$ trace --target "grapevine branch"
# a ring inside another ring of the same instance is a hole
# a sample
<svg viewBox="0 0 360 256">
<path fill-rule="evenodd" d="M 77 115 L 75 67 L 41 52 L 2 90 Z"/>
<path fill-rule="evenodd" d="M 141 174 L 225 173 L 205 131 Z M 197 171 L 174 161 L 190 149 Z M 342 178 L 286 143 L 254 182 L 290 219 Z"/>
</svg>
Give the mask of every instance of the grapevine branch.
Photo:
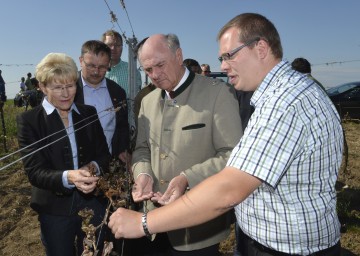
<svg viewBox="0 0 360 256">
<path fill-rule="evenodd" d="M 99 250 L 98 251 L 99 242 L 96 236 L 98 229 L 100 233 L 104 225 L 107 225 L 107 221 L 111 213 L 120 207 L 130 208 L 131 202 L 131 189 L 134 182 L 131 173 L 127 171 L 125 165 L 114 159 L 110 163 L 109 168 L 109 172 L 100 177 L 98 181 L 97 186 L 94 192 L 94 196 L 104 196 L 108 199 L 108 203 L 103 220 L 96 228 L 91 222 L 92 217 L 94 216 L 94 212 L 90 209 L 86 208 L 81 210 L 78 214 L 82 219 L 82 229 L 86 235 L 83 242 L 84 246 L 84 250 L 81 256 L 98 256 Z M 110 254 L 113 247 L 112 241 L 104 241 L 104 247 L 103 256 L 106 256 Z M 92 175 L 96 176 L 96 171 L 94 167 L 90 166 L 90 171 Z M 98 237 L 100 237 L 99 233 Z"/>
</svg>

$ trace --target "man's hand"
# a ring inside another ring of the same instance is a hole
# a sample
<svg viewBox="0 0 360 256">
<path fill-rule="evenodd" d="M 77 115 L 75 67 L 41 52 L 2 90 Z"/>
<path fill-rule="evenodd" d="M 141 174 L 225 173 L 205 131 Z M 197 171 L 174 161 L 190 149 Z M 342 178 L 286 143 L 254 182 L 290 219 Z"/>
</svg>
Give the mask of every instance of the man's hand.
<svg viewBox="0 0 360 256">
<path fill-rule="evenodd" d="M 185 192 L 188 185 L 187 178 L 183 175 L 178 175 L 171 180 L 167 189 L 164 194 L 163 194 L 159 192 L 155 193 L 154 195 L 151 199 L 151 201 L 156 202 L 161 205 L 166 205 L 174 201 L 178 198 L 182 196 Z"/>
<path fill-rule="evenodd" d="M 142 225 L 141 220 L 142 213 L 137 212 L 125 209 L 126 208 L 119 208 L 110 216 L 110 220 L 108 224 L 109 227 L 117 239 L 122 238 L 137 238 L 141 237 L 145 235 L 143 229 Z"/>
<path fill-rule="evenodd" d="M 118 157 L 123 163 L 125 163 L 127 171 L 128 170 L 132 169 L 131 168 L 131 156 L 132 158 L 131 154 L 130 154 L 126 151 L 122 152 L 121 152 Z"/>
<path fill-rule="evenodd" d="M 153 195 L 154 194 L 152 188 L 153 190 L 153 179 L 149 176 L 145 174 L 140 174 L 135 181 L 135 182 L 134 186 L 133 184 L 132 195 L 134 202 L 140 202 L 145 200 L 149 200 Z"/>
<path fill-rule="evenodd" d="M 74 184 L 78 190 L 86 194 L 91 193 L 96 187 L 97 182 L 99 178 L 99 177 L 92 176 L 89 171 L 87 167 L 83 169 L 75 170 L 69 170 L 68 172 L 68 176 L 67 176 L 69 185 L 70 184 Z"/>
</svg>

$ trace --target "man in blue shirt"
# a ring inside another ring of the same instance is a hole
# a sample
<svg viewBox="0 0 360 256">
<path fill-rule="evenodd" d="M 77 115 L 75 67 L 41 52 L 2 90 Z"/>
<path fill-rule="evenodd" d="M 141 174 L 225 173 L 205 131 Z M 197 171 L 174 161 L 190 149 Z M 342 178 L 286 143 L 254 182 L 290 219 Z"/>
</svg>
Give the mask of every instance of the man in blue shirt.
<svg viewBox="0 0 360 256">
<path fill-rule="evenodd" d="M 101 41 L 91 40 L 84 43 L 81 50 L 80 62 L 81 68 L 79 79 L 77 83 L 78 88 L 76 93 L 75 102 L 83 103 L 94 106 L 96 109 L 108 144 L 109 150 L 113 157 L 118 158 L 125 163 L 129 162 L 127 151 L 129 144 L 128 110 L 126 104 L 126 92 L 116 83 L 109 79 L 105 78 L 105 74 L 110 64 L 111 49 Z"/>
</svg>

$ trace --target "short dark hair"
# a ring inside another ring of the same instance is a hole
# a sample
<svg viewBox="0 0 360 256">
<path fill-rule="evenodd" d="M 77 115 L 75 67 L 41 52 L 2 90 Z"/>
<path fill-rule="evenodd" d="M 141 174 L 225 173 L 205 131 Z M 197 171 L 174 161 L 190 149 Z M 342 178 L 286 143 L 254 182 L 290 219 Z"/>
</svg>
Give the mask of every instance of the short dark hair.
<svg viewBox="0 0 360 256">
<path fill-rule="evenodd" d="M 297 71 L 303 73 L 307 74 L 307 73 L 311 74 L 311 65 L 309 61 L 307 59 L 303 58 L 295 58 L 291 64 L 292 68 Z"/>
<path fill-rule="evenodd" d="M 198 62 L 194 59 L 192 59 L 188 58 L 188 59 L 183 60 L 183 64 L 187 67 L 194 66 L 200 66 Z"/>
<path fill-rule="evenodd" d="M 244 13 L 237 16 L 232 19 L 226 24 L 221 28 L 217 36 L 218 42 L 222 36 L 228 29 L 232 28 L 236 28 L 239 33 L 239 42 L 248 42 L 249 40 L 253 40 L 258 37 L 266 41 L 270 47 L 272 52 L 275 57 L 281 59 L 283 56 L 283 51 L 279 34 L 273 23 L 265 17 L 259 14 L 255 13 Z M 248 47 L 253 47 L 252 45 Z"/>
<path fill-rule="evenodd" d="M 39 82 L 35 77 L 30 79 L 33 86 L 34 85 L 36 87 L 38 87 L 39 83 Z"/>
<path fill-rule="evenodd" d="M 198 62 L 194 59 L 189 58 L 184 60 L 183 61 L 183 65 L 189 69 L 190 71 L 194 71 L 196 73 L 201 74 L 202 69 L 201 68 L 201 67 Z"/>
<path fill-rule="evenodd" d="M 90 41 L 86 41 L 82 46 L 81 51 L 81 56 L 84 56 L 85 53 L 92 53 L 96 55 L 97 55 L 102 52 L 104 52 L 111 60 L 111 49 L 106 44 L 101 41 L 97 40 L 88 40 Z"/>
</svg>

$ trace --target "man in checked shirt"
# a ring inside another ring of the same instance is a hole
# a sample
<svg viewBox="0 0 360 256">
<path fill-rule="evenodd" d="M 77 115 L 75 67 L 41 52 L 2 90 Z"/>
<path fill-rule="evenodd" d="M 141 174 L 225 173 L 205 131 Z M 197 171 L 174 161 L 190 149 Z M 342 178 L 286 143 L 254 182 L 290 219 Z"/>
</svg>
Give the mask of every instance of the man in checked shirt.
<svg viewBox="0 0 360 256">
<path fill-rule="evenodd" d="M 170 204 L 149 212 L 146 216 L 123 209 L 117 210 L 110 218 L 109 226 L 116 237 L 137 237 L 195 225 L 216 217 L 235 207 L 237 221 L 242 231 L 240 241 L 241 255 L 251 256 L 288 255 L 322 255 L 331 256 L 340 255 L 340 225 L 336 211 L 336 197 L 335 184 L 342 158 L 343 142 L 343 133 L 339 116 L 334 106 L 320 86 L 306 76 L 302 76 L 293 70 L 289 62 L 284 60 L 279 34 L 273 24 L 263 16 L 255 13 L 245 13 L 237 16 L 228 22 L 220 31 L 218 35 L 221 68 L 228 73 L 230 83 L 238 90 L 255 91 L 250 102 L 255 109 L 240 141 L 233 150 L 225 168 L 220 172 L 208 178 L 177 200 Z"/>
</svg>

